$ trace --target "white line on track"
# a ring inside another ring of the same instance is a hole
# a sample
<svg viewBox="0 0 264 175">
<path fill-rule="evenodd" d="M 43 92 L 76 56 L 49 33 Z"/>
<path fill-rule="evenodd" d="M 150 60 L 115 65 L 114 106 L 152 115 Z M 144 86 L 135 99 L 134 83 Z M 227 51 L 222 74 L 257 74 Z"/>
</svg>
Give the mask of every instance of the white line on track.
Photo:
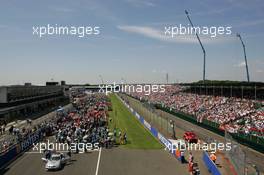
<svg viewBox="0 0 264 175">
<path fill-rule="evenodd" d="M 98 175 L 99 167 L 100 163 L 101 151 L 102 150 L 100 146 L 98 157 L 96 170 L 95 175 Z"/>
</svg>

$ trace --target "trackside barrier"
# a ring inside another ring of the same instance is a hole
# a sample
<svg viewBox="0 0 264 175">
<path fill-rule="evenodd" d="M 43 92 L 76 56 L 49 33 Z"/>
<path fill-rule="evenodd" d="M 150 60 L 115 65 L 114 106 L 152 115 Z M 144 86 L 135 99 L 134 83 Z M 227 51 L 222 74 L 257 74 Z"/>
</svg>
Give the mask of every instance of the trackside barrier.
<svg viewBox="0 0 264 175">
<path fill-rule="evenodd" d="M 163 136 L 159 131 L 152 126 L 145 120 L 144 121 L 144 117 L 141 116 L 131 107 L 121 98 L 117 94 L 117 96 L 123 103 L 134 115 L 140 122 L 144 127 L 150 131 L 152 135 L 156 138 L 165 146 L 165 150 L 167 150 L 174 156 L 179 160 L 180 157 L 176 156 L 176 154 L 178 150 L 176 151 L 175 147 L 176 147 L 174 144 L 174 148 L 172 142 L 168 139 Z M 178 153 L 177 155 L 179 155 Z"/>
<path fill-rule="evenodd" d="M 213 175 L 221 175 L 221 174 L 215 164 L 210 158 L 207 152 L 204 152 L 203 155 L 203 160 L 209 172 Z"/>
<path fill-rule="evenodd" d="M 32 147 L 33 143 L 40 141 L 41 137 L 41 131 L 40 129 L 30 135 L 22 141 L 20 143 L 16 144 L 7 150 L 7 152 L 3 152 L 0 156 L 0 169 L 4 168 L 4 167 L 10 163 L 23 153 Z"/>
<path fill-rule="evenodd" d="M 15 158 L 18 153 L 18 148 L 19 146 L 17 145 L 15 145 L 11 147 L 8 151 L 1 154 L 0 157 L 0 168 L 1 170 L 3 166 L 8 162 L 9 162 Z"/>
<path fill-rule="evenodd" d="M 20 143 L 20 151 L 22 152 L 26 151 L 31 148 L 32 145 L 40 140 L 41 140 L 41 131 L 39 130 L 29 136 Z"/>
</svg>

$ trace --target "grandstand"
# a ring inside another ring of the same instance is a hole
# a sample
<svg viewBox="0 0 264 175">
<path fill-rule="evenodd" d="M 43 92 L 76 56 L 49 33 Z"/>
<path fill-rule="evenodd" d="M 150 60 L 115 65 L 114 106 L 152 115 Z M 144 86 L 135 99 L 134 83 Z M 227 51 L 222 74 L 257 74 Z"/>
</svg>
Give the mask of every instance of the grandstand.
<svg viewBox="0 0 264 175">
<path fill-rule="evenodd" d="M 264 132 L 264 126 L 263 121 L 264 119 L 263 86 L 247 86 L 246 90 L 242 87 L 237 87 L 233 88 L 232 84 L 228 86 L 225 84 L 214 86 L 212 84 L 208 85 L 187 84 L 189 85 L 173 85 L 167 86 L 165 94 L 163 93 L 153 93 L 148 96 L 141 93 L 131 93 L 132 96 L 143 101 L 147 101 L 160 107 L 168 110 L 185 114 L 185 116 L 190 116 L 194 122 L 203 123 L 208 123 L 219 132 L 223 134 L 225 130 L 230 133 L 242 135 L 244 137 L 251 138 L 251 140 L 255 140 L 259 145 L 263 144 Z M 253 142 L 252 147 L 256 147 Z M 250 94 L 254 96 L 249 97 Z"/>
<path fill-rule="evenodd" d="M 67 102 L 68 96 L 68 92 L 69 88 L 66 86 L 37 86 L 29 84 L 24 85 L 2 86 L 0 88 L 0 118 L 2 121 L 5 120 L 9 122 L 16 119 L 27 119 L 24 117 L 30 117 L 31 115 L 39 113 L 44 110 L 48 108 L 58 106 Z"/>
</svg>

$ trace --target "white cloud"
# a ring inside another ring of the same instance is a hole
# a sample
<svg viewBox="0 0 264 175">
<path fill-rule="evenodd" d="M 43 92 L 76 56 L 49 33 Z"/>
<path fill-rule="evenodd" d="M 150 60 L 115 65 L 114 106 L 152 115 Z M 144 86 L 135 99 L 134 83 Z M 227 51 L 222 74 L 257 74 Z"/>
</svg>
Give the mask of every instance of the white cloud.
<svg viewBox="0 0 264 175">
<path fill-rule="evenodd" d="M 131 33 L 135 33 L 146 37 L 162 41 L 176 43 L 198 43 L 197 39 L 195 35 L 179 35 L 172 37 L 168 35 L 165 35 L 165 31 L 155 29 L 151 27 L 139 26 L 117 26 L 117 28 L 123 31 Z M 211 38 L 210 36 L 203 36 L 205 35 L 201 36 L 200 37 L 203 43 L 214 43 L 225 42 L 234 40 L 234 37 L 232 36 L 220 37 Z"/>
<path fill-rule="evenodd" d="M 216 14 L 224 14 L 222 13 L 228 10 L 232 9 L 232 6 L 228 7 L 217 9 L 212 8 L 214 7 L 208 8 L 211 9 L 207 11 L 203 11 L 197 12 L 192 14 L 192 13 L 189 15 L 196 16 L 204 16 Z M 210 10 L 213 9 L 215 10 Z"/>
<path fill-rule="evenodd" d="M 156 4 L 148 0 L 127 0 L 125 1 L 135 6 L 140 7 L 155 7 L 156 5 Z"/>
<path fill-rule="evenodd" d="M 234 65 L 234 67 L 244 67 L 246 65 L 245 62 L 246 61 L 243 61 L 239 63 Z"/>
</svg>

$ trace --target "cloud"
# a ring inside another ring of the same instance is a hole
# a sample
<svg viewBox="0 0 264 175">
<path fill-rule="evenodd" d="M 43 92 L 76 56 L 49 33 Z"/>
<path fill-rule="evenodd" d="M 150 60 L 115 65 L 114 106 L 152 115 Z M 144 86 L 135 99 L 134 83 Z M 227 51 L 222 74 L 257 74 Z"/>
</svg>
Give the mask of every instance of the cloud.
<svg viewBox="0 0 264 175">
<path fill-rule="evenodd" d="M 107 4 L 96 0 L 94 1 L 84 1 L 84 3 L 81 8 L 82 8 L 88 12 L 89 12 L 97 18 L 100 18 L 105 19 L 112 22 L 116 23 L 120 23 L 120 16 L 117 16 L 114 11 L 107 6 Z"/>
<path fill-rule="evenodd" d="M 228 7 L 226 7 L 218 9 L 214 9 L 213 7 L 208 9 L 207 11 L 202 11 L 194 13 L 190 13 L 190 15 L 195 16 L 203 16 L 212 15 L 217 14 L 215 15 L 222 14 L 227 11 L 232 9 L 232 7 L 230 6 Z M 210 10 L 213 9 L 215 10 Z"/>
<path fill-rule="evenodd" d="M 194 35 L 178 35 L 174 37 L 168 36 L 170 35 L 165 35 L 165 31 L 155 29 L 151 27 L 139 26 L 117 26 L 117 28 L 121 30 L 129 33 L 133 33 L 141 35 L 145 37 L 146 37 L 162 41 L 166 42 L 177 43 L 196 43 L 198 42 L 196 36 Z M 214 43 L 225 42 L 229 41 L 234 40 L 234 37 L 233 36 L 225 37 L 218 37 L 212 38 L 209 36 L 203 36 L 205 35 L 201 36 L 200 37 L 203 43 Z"/>
<path fill-rule="evenodd" d="M 148 0 L 127 0 L 125 1 L 135 6 L 140 7 L 155 7 L 156 5 L 156 4 Z"/>
<path fill-rule="evenodd" d="M 239 63 L 234 65 L 234 67 L 245 67 L 246 66 L 245 61 L 243 61 Z"/>
</svg>

